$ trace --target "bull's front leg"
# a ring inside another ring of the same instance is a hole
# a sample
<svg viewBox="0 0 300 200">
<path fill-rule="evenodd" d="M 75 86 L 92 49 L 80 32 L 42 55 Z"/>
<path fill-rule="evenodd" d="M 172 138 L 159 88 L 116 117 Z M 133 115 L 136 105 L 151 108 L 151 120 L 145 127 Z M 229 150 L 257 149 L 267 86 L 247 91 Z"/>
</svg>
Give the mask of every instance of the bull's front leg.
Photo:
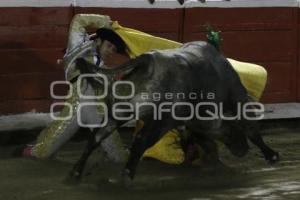
<svg viewBox="0 0 300 200">
<path fill-rule="evenodd" d="M 249 111 L 244 113 L 244 115 L 248 117 L 247 118 L 243 116 L 241 120 L 239 121 L 241 125 L 241 127 L 245 130 L 247 138 L 255 145 L 259 148 L 264 156 L 265 160 L 272 164 L 278 162 L 279 160 L 279 153 L 270 148 L 264 141 L 259 130 L 259 125 L 257 120 L 253 120 L 253 119 L 257 118 L 256 113 L 252 111 L 255 109 L 255 106 L 252 106 L 253 110 L 249 110 Z M 246 97 L 248 98 L 241 101 L 237 101 L 240 103 L 241 102 L 245 103 L 249 102 L 249 97 Z M 249 119 L 251 117 L 252 120 Z"/>
<path fill-rule="evenodd" d="M 264 141 L 259 131 L 258 125 L 257 122 L 253 121 L 248 121 L 246 127 L 247 136 L 253 144 L 257 146 L 261 151 L 264 156 L 265 160 L 266 160 L 271 164 L 275 163 L 279 161 L 279 153 L 270 148 Z"/>
</svg>

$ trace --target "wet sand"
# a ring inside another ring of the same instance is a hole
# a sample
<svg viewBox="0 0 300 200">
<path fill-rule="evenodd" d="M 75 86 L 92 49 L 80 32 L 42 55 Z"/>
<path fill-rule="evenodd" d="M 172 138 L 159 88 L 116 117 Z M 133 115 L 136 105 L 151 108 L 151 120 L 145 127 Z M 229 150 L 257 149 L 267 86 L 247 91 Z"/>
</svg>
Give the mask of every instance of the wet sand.
<svg viewBox="0 0 300 200">
<path fill-rule="evenodd" d="M 142 161 L 139 166 L 133 188 L 126 189 L 119 184 L 120 173 L 123 165 L 111 163 L 102 159 L 103 155 L 100 150 L 91 157 L 81 183 L 77 185 L 66 184 L 64 180 L 73 164 L 79 156 L 84 146 L 84 142 L 76 143 L 68 143 L 53 160 L 41 161 L 23 158 L 12 158 L 10 154 L 14 146 L 1 147 L 0 160 L 0 200 L 7 200 L 70 200 L 123 199 L 175 199 L 198 200 L 254 199 L 278 200 L 283 199 L 300 199 L 300 131 L 275 129 L 267 132 L 264 137 L 267 143 L 280 153 L 281 160 L 278 164 L 270 165 L 265 162 L 257 148 L 251 146 L 250 152 L 243 158 L 233 157 L 225 147 L 220 148 L 221 159 L 227 167 L 214 168 L 185 165 L 168 165 L 155 161 L 150 160 Z"/>
</svg>

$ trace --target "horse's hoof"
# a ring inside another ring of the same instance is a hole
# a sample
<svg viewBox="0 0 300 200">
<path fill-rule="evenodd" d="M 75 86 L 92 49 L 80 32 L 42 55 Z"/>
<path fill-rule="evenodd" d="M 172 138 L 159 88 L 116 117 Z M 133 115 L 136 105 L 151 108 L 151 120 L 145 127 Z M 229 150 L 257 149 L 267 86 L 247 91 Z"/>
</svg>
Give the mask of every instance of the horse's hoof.
<svg viewBox="0 0 300 200">
<path fill-rule="evenodd" d="M 73 173 L 70 173 L 64 180 L 63 182 L 68 185 L 76 185 L 80 184 L 81 180 L 81 176 L 77 174 Z"/>
<path fill-rule="evenodd" d="M 279 157 L 279 153 L 277 152 L 275 152 L 270 156 L 265 159 L 270 163 L 268 164 L 274 164 L 278 162 L 280 158 Z"/>
</svg>

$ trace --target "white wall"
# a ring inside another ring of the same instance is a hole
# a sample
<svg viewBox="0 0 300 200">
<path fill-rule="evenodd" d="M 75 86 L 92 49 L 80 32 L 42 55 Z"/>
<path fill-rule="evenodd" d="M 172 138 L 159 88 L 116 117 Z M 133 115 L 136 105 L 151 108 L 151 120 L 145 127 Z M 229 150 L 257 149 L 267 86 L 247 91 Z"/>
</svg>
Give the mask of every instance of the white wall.
<svg viewBox="0 0 300 200">
<path fill-rule="evenodd" d="M 228 2 L 229 1 L 215 0 L 207 0 L 207 2 L 206 3 L 202 3 L 196 0 L 190 0 L 186 2 L 186 7 L 298 7 L 299 3 L 300 0 L 232 0 Z"/>
<path fill-rule="evenodd" d="M 175 0 L 158 0 L 152 5 L 146 0 L 0 0 L 0 7 L 67 7 L 71 5 L 75 6 L 86 7 L 118 7 L 141 8 L 171 8 L 194 7 L 298 7 L 300 3 L 300 0 L 233 0 L 229 1 L 219 0 L 209 0 L 205 3 L 202 3 L 196 0 L 186 0 L 185 4 L 181 5 Z"/>
</svg>

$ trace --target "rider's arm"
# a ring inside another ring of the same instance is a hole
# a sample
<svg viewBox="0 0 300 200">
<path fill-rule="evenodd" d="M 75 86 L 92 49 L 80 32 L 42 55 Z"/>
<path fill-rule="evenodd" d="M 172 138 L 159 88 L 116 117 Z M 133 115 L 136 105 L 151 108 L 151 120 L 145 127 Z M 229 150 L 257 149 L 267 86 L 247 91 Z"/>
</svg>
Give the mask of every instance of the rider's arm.
<svg viewBox="0 0 300 200">
<path fill-rule="evenodd" d="M 72 58 L 73 60 L 79 57 L 81 57 L 81 49 L 85 46 L 82 44 L 88 44 L 83 42 L 89 41 L 88 40 L 88 38 L 87 29 L 91 28 L 96 29 L 104 27 L 107 28 L 111 28 L 111 21 L 109 16 L 92 14 L 78 14 L 73 17 L 73 18 L 70 25 L 68 43 L 67 49 L 66 53 L 64 57 L 65 59 L 68 57 Z M 80 74 L 80 70 L 76 69 L 76 66 L 74 62 L 68 62 L 68 63 L 64 65 L 65 70 L 65 74 L 66 80 L 71 80 L 75 77 L 76 77 Z M 85 54 L 87 53 L 83 53 L 83 55 Z"/>
<path fill-rule="evenodd" d="M 105 15 L 89 14 L 78 14 L 73 17 L 73 18 L 70 25 L 69 31 L 69 35 L 67 51 L 69 52 L 70 51 L 87 40 L 88 36 L 87 31 L 87 29 L 93 28 L 96 29 L 104 27 L 106 28 L 110 28 L 112 23 L 110 17 Z"/>
</svg>

